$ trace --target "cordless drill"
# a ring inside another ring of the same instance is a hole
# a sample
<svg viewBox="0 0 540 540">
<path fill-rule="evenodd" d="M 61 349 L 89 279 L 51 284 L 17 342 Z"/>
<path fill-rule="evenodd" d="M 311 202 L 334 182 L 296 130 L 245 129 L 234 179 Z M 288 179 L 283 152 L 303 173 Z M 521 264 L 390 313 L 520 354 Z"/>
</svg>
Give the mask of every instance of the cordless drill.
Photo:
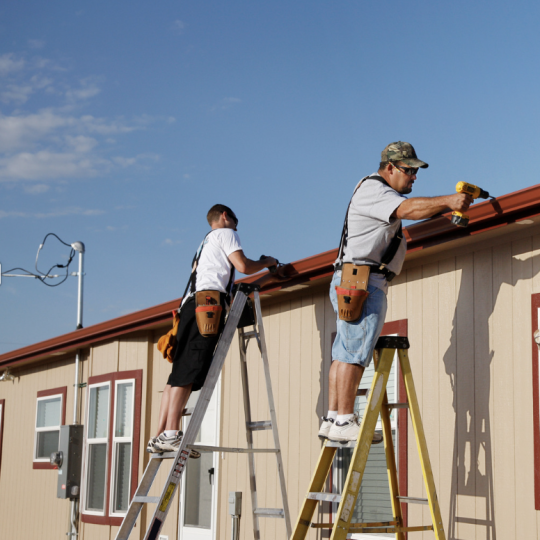
<svg viewBox="0 0 540 540">
<path fill-rule="evenodd" d="M 480 199 L 494 198 L 486 191 L 474 185 L 468 183 L 462 182 L 458 182 L 456 186 L 456 192 L 469 194 L 473 199 L 482 198 Z M 469 216 L 455 210 L 452 214 L 451 222 L 455 225 L 459 227 L 467 227 L 469 222 Z"/>
</svg>

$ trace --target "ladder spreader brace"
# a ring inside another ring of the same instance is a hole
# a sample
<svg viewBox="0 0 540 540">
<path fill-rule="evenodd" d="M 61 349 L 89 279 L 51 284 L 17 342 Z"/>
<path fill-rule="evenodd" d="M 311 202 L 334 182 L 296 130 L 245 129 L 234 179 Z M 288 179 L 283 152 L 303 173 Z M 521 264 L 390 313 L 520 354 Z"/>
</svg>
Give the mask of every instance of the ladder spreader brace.
<svg viewBox="0 0 540 540">
<path fill-rule="evenodd" d="M 374 353 L 375 365 L 375 372 L 364 413 L 357 440 L 346 444 L 328 441 L 324 444 L 294 531 L 291 540 L 304 540 L 310 528 L 323 529 L 332 529 L 330 540 L 345 540 L 350 533 L 396 533 L 396 540 L 404 540 L 407 532 L 434 530 L 436 540 L 445 540 L 445 535 L 419 407 L 408 356 L 409 342 L 406 337 L 392 336 L 383 336 L 377 342 Z M 351 523 L 379 414 L 382 422 L 386 460 L 393 513 L 393 520 L 387 522 Z M 418 449 L 427 496 L 427 498 L 408 497 L 400 496 L 399 490 L 390 416 L 392 408 L 409 408 Z M 341 495 L 322 492 L 336 452 L 340 447 L 349 447 L 354 448 L 350 466 Z M 387 398 L 386 387 L 396 350 L 398 354 L 407 397 L 407 403 L 389 404 Z M 429 505 L 433 525 L 404 527 L 401 503 L 416 503 Z M 317 504 L 322 501 L 340 503 L 333 523 L 311 523 Z"/>
<path fill-rule="evenodd" d="M 274 403 L 259 294 L 260 286 L 242 283 L 238 287 L 221 336 L 217 345 L 209 372 L 194 408 L 186 409 L 184 415 L 191 415 L 191 419 L 185 432 L 177 452 L 152 454 L 124 519 L 116 536 L 116 540 L 128 540 L 144 504 L 152 503 L 157 505 L 144 538 L 146 540 L 157 540 L 188 461 L 191 448 L 203 452 L 227 452 L 248 454 L 253 521 L 254 539 L 260 540 L 259 517 L 284 518 L 287 538 L 291 535 L 291 525 L 277 425 L 277 420 Z M 246 423 L 247 448 L 231 448 L 194 444 L 234 335 L 238 326 L 245 415 Z M 247 372 L 246 351 L 248 343 L 252 338 L 256 339 L 262 358 L 266 382 L 270 413 L 270 421 L 252 421 Z M 258 508 L 257 501 L 254 453 L 272 453 L 276 455 L 278 474 L 282 498 L 283 508 Z M 160 466 L 166 458 L 173 460 L 169 475 L 160 498 L 148 496 L 152 485 Z M 272 429 L 275 447 L 263 449 L 254 448 L 252 431 Z M 242 316 L 250 293 L 254 296 L 255 317 L 246 323 Z M 244 326 L 253 325 L 253 331 L 244 332 Z"/>
</svg>

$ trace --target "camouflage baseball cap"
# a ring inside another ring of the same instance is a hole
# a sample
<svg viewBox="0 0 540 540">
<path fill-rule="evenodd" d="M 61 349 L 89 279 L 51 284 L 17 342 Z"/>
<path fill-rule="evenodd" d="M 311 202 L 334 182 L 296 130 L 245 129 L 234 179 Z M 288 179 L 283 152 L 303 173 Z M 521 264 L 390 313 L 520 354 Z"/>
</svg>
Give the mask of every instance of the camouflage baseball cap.
<svg viewBox="0 0 540 540">
<path fill-rule="evenodd" d="M 393 161 L 391 162 L 400 161 L 411 167 L 427 168 L 428 164 L 418 159 L 415 151 L 412 145 L 406 142 L 398 141 L 387 145 L 381 154 L 381 162 Z"/>
</svg>

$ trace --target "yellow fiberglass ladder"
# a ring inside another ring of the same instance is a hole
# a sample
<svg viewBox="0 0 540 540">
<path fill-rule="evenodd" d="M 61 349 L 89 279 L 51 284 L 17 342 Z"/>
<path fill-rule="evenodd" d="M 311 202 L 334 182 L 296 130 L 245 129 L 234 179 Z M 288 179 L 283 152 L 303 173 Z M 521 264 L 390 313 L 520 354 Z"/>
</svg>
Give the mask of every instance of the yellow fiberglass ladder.
<svg viewBox="0 0 540 540">
<path fill-rule="evenodd" d="M 445 540 L 445 535 L 419 407 L 407 351 L 410 346 L 407 337 L 391 336 L 383 336 L 377 342 L 374 355 L 375 361 L 375 371 L 357 441 L 347 445 L 354 445 L 352 459 L 341 495 L 323 492 L 324 486 L 338 448 L 344 446 L 339 443 L 326 441 L 323 447 L 295 528 L 291 540 L 305 540 L 310 529 L 332 529 L 330 540 L 344 540 L 352 533 L 396 533 L 396 540 L 405 540 L 405 533 L 434 530 L 436 540 Z M 393 515 L 393 521 L 373 523 L 351 523 L 379 414 L 382 422 L 386 460 Z M 391 408 L 409 408 L 414 430 L 428 499 L 400 496 L 399 490 L 390 416 Z M 396 350 L 399 358 L 407 396 L 407 403 L 388 404 L 386 388 Z M 404 527 L 401 503 L 429 504 L 432 521 L 432 525 Z M 311 523 L 318 502 L 340 502 L 334 523 Z"/>
<path fill-rule="evenodd" d="M 255 540 L 260 540 L 259 518 L 280 518 L 284 520 L 287 538 L 291 536 L 291 526 L 282 459 L 277 428 L 277 421 L 271 382 L 258 285 L 242 283 L 236 289 L 236 293 L 222 333 L 215 351 L 210 369 L 194 409 L 184 412 L 192 415 L 178 451 L 152 454 L 123 521 L 117 534 L 116 540 L 127 540 L 131 534 L 141 511 L 146 504 L 156 504 L 143 540 L 157 540 L 172 503 L 176 490 L 179 486 L 192 449 L 201 452 L 227 452 L 248 454 L 253 523 L 253 536 Z M 239 335 L 241 368 L 246 426 L 247 448 L 233 448 L 198 445 L 195 441 L 237 327 Z M 251 339 L 256 339 L 263 363 L 270 413 L 270 420 L 252 421 L 248 382 L 246 354 L 247 346 Z M 282 499 L 283 508 L 262 508 L 258 506 L 255 473 L 255 454 L 275 454 Z M 172 460 L 170 472 L 160 497 L 148 496 L 161 464 L 167 459 Z M 254 448 L 253 431 L 271 430 L 273 434 L 274 448 Z M 250 310 L 245 310 L 248 301 L 254 306 L 255 314 Z M 253 325 L 253 330 L 245 332 L 244 327 Z M 253 301 L 247 297 L 253 293 Z"/>
</svg>

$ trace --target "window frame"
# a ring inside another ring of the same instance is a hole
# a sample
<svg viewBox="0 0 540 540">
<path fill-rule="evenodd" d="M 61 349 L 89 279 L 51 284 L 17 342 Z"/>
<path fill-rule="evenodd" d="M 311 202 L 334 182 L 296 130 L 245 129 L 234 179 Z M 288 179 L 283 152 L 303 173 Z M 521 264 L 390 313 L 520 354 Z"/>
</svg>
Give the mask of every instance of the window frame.
<svg viewBox="0 0 540 540">
<path fill-rule="evenodd" d="M 131 451 L 130 502 L 138 486 L 138 473 L 140 448 L 142 392 L 142 382 L 143 370 L 133 370 L 129 371 L 115 372 L 88 378 L 86 401 L 85 431 L 84 440 L 82 483 L 82 497 L 80 514 L 82 522 L 103 525 L 120 526 L 126 513 L 112 512 L 113 492 L 115 468 L 115 459 L 113 453 L 114 441 L 119 439 L 114 436 L 116 410 L 116 391 L 119 383 L 131 381 L 134 383 L 133 394 Z M 108 422 L 107 428 L 106 473 L 104 508 L 102 512 L 86 510 L 88 459 L 88 440 L 90 393 L 90 388 L 108 385 L 110 390 L 109 397 Z"/>
<path fill-rule="evenodd" d="M 533 403 L 533 428 L 534 432 L 533 436 L 534 454 L 534 498 L 535 510 L 540 510 L 540 387 L 540 383 L 539 379 L 540 375 L 540 356 L 537 344 L 534 339 L 534 333 L 540 326 L 540 293 L 531 294 L 531 313 L 532 331 L 531 335 L 532 347 L 532 369 Z"/>
<path fill-rule="evenodd" d="M 60 423 L 58 429 L 58 435 L 60 432 L 60 426 L 65 425 L 67 390 L 67 386 L 52 389 L 39 391 L 37 392 L 36 401 L 36 409 L 34 425 L 34 438 L 32 451 L 33 465 L 33 469 L 38 470 L 56 470 L 55 466 L 51 465 L 49 458 L 36 458 L 37 433 L 38 433 L 37 423 L 38 407 L 39 401 L 48 398 L 59 396 L 61 397 L 60 416 Z"/>
<path fill-rule="evenodd" d="M 0 473 L 1 471 L 2 456 L 3 440 L 4 425 L 5 411 L 5 399 L 0 399 Z"/>
</svg>

